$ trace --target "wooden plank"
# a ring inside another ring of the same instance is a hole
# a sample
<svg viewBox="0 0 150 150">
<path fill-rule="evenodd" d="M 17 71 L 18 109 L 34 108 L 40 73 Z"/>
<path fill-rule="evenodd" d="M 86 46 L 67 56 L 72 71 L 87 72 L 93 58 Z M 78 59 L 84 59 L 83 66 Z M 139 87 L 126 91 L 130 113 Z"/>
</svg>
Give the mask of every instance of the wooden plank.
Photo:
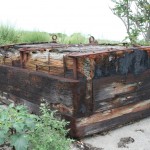
<svg viewBox="0 0 150 150">
<path fill-rule="evenodd" d="M 110 108 L 112 108 L 111 104 L 113 104 L 115 108 L 115 101 L 119 101 L 119 97 L 120 98 L 120 104 L 124 105 L 121 102 L 127 100 L 132 102 L 133 99 L 134 103 L 136 101 L 135 98 L 136 98 L 138 102 L 138 96 L 140 97 L 141 94 L 141 100 L 145 99 L 143 95 L 143 99 L 142 96 L 145 92 L 148 93 L 147 89 L 148 90 L 150 86 L 149 84 L 150 80 L 150 70 L 146 70 L 148 71 L 142 72 L 144 73 L 136 76 L 130 74 L 126 77 L 117 75 L 118 76 L 112 76 L 99 79 L 94 79 L 93 82 L 93 94 L 94 110 L 101 109 L 101 107 L 104 103 L 104 106 L 108 101 L 108 107 L 110 104 Z M 150 98 L 150 97 L 147 97 L 147 99 Z M 149 96 L 149 95 L 150 94 L 146 95 Z M 130 97 L 132 98 L 129 98 Z M 106 107 L 107 109 L 107 106 Z"/>
<path fill-rule="evenodd" d="M 67 57 L 63 56 L 63 64 L 64 76 L 65 78 L 67 68 L 66 63 L 66 58 Z"/>
<path fill-rule="evenodd" d="M 0 66 L 0 77 L 2 77 L 0 81 L 1 87 L 0 85 L 0 90 L 29 101 L 30 102 L 36 104 L 40 104 L 40 103 L 42 99 L 46 99 L 49 103 L 60 104 L 61 104 L 67 107 L 73 108 L 73 101 L 76 101 L 76 97 L 73 95 L 77 95 L 78 94 L 73 92 L 78 92 L 77 89 L 79 81 L 75 80 L 51 76 L 44 73 L 28 71 L 29 70 L 22 69 L 6 66 Z M 73 91 L 75 87 L 76 91 Z M 77 98 L 80 99 L 80 96 Z"/>
<path fill-rule="evenodd" d="M 75 132 L 71 132 L 73 137 L 81 138 L 81 137 L 96 133 L 101 132 L 108 130 L 109 130 L 115 127 L 115 128 L 131 121 L 135 121 L 142 118 L 146 117 L 150 115 L 150 100 L 146 100 L 148 101 L 141 102 L 135 105 L 131 105 L 116 109 L 113 109 L 111 112 L 107 113 L 99 113 L 92 115 L 88 117 L 77 119 L 74 123 L 75 125 L 74 129 L 76 130 Z"/>
</svg>

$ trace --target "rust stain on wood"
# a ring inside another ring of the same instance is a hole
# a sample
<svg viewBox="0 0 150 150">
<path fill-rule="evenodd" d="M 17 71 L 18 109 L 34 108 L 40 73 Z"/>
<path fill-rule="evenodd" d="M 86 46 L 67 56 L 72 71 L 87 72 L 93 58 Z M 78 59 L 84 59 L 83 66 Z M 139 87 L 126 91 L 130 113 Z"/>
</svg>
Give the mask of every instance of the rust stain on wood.
<svg viewBox="0 0 150 150">
<path fill-rule="evenodd" d="M 97 45 L 94 41 L 90 44 L 68 45 L 56 43 L 38 43 L 1 46 L 0 49 L 0 93 L 7 93 L 7 99 L 11 99 L 17 102 L 26 103 L 36 113 L 36 107 L 40 104 L 42 99 L 45 99 L 55 109 L 57 109 L 66 120 L 70 121 L 69 127 L 71 128 L 70 133 L 73 137 L 80 137 L 103 131 L 133 120 L 136 120 L 150 115 L 150 50 L 150 46 L 132 47 L 127 48 L 124 46 Z"/>
</svg>

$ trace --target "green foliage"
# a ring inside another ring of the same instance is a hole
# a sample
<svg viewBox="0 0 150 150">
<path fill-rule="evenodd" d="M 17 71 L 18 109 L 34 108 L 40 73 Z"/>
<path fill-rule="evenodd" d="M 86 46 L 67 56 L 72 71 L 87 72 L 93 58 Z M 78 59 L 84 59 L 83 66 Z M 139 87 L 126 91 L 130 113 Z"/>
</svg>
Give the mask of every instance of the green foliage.
<svg viewBox="0 0 150 150">
<path fill-rule="evenodd" d="M 16 106 L 15 108 L 13 104 L 12 104 L 8 106 L 10 107 L 5 108 L 1 106 L 0 107 L 0 144 L 4 144 L 8 143 L 17 150 L 27 150 L 27 148 L 29 145 L 29 130 L 30 132 L 34 131 L 36 118 L 37 118 L 35 115 L 29 114 L 25 106 Z"/>
<path fill-rule="evenodd" d="M 5 25 L 1 24 L 0 27 L 0 45 L 9 44 L 18 43 L 22 43 L 27 42 L 25 43 L 38 42 L 49 42 L 50 40 L 49 34 L 45 32 L 34 31 L 30 32 L 32 31 L 24 31 L 16 30 L 13 26 L 9 25 Z"/>
<path fill-rule="evenodd" d="M 139 44 L 145 46 L 150 46 L 150 41 L 141 40 L 137 42 Z"/>
<path fill-rule="evenodd" d="M 67 124 L 64 120 L 60 120 L 56 119 L 55 114 L 57 114 L 49 109 L 48 109 L 46 104 L 41 104 L 40 111 L 41 109 L 41 115 L 37 116 L 29 113 L 26 107 L 22 105 L 16 106 L 15 108 L 13 104 L 12 104 L 8 106 L 10 107 L 5 108 L 1 106 L 0 107 L 0 145 L 4 144 L 10 144 L 11 147 L 16 150 L 51 150 L 49 149 L 58 150 L 69 150 L 72 140 L 68 138 L 66 138 L 66 136 L 68 132 L 65 128 Z"/>
<path fill-rule="evenodd" d="M 130 39 L 131 44 L 132 44 L 138 43 L 138 36 L 140 35 L 140 31 L 139 30 L 135 28 L 131 28 L 129 34 L 128 32 L 128 36 L 126 36 L 124 40 L 129 39 Z"/>
<path fill-rule="evenodd" d="M 28 43 L 32 42 L 30 43 L 35 42 L 50 42 L 50 37 L 48 33 L 36 31 L 28 32 L 30 31 L 22 31 L 21 36 L 20 42 L 24 42 Z"/>
<path fill-rule="evenodd" d="M 58 43 L 67 44 L 85 44 L 89 43 L 89 37 L 80 33 L 73 33 L 73 34 L 69 36 L 63 33 L 52 33 L 50 34 L 45 32 L 35 31 L 26 31 L 16 30 L 13 26 L 9 25 L 0 25 L 0 45 L 10 44 L 21 43 L 26 43 L 43 42 L 51 42 L 52 40 L 52 35 L 56 34 L 58 38 L 57 37 L 57 41 Z M 115 41 L 105 40 L 97 39 L 98 43 L 116 43 Z"/>
<path fill-rule="evenodd" d="M 88 42 L 88 40 L 85 36 L 80 33 L 75 33 L 71 35 L 67 40 L 68 44 L 83 44 Z"/>
<path fill-rule="evenodd" d="M 128 37 L 126 37 L 130 39 L 131 43 L 136 43 L 138 39 L 139 35 L 142 36 L 145 41 L 150 41 L 150 4 L 149 0 L 112 0 L 112 1 L 115 5 L 112 9 L 113 13 L 121 19 L 125 26 L 127 31 Z"/>
<path fill-rule="evenodd" d="M 66 34 L 60 33 L 54 33 L 49 35 L 52 37 L 52 35 L 56 34 L 58 38 L 58 40 L 56 40 L 60 43 L 69 44 L 85 44 L 89 43 L 89 36 L 81 34 L 82 33 L 73 33 L 72 35 L 68 36 Z M 114 41 L 105 39 L 95 39 L 99 42 L 97 43 L 103 44 L 101 43 L 105 44 L 103 43 L 107 44 L 108 42 L 109 44 L 113 43 L 112 44 L 116 43 L 120 43 L 118 41 Z"/>
<path fill-rule="evenodd" d="M 121 43 L 119 41 L 115 41 L 104 39 L 99 39 L 97 40 L 99 44 L 105 44 L 103 45 L 107 44 L 105 45 L 109 44 L 113 44 L 111 45 Z"/>
<path fill-rule="evenodd" d="M 56 33 L 56 34 L 58 38 L 58 40 L 56 40 L 60 43 L 69 44 L 83 44 L 88 43 L 88 38 L 84 35 L 80 33 L 73 33 L 72 35 L 68 36 L 65 34 L 60 33 Z M 51 38 L 53 34 L 50 34 Z"/>
<path fill-rule="evenodd" d="M 14 27 L 10 25 L 6 25 L 2 24 L 0 26 L 0 45 L 15 43 L 19 42 L 20 35 L 18 31 L 16 31 Z"/>
<path fill-rule="evenodd" d="M 66 138 L 66 136 L 68 132 L 65 128 L 65 127 L 67 124 L 68 123 L 63 120 L 60 120 L 56 119 L 55 114 L 56 114 L 55 112 L 48 109 L 46 104 L 42 104 L 40 108 L 41 112 L 41 114 L 39 117 L 39 119 L 36 125 L 36 128 L 33 134 L 31 134 L 31 149 L 34 150 L 51 150 L 49 149 L 56 150 L 70 150 L 70 145 L 72 141 L 72 140 L 68 138 Z"/>
</svg>

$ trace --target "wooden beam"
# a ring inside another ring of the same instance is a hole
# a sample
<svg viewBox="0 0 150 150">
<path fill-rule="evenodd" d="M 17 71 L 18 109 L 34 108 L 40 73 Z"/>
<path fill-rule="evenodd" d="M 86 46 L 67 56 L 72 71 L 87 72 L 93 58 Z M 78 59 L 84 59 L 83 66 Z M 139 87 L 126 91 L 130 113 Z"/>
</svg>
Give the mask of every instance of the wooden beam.
<svg viewBox="0 0 150 150">
<path fill-rule="evenodd" d="M 126 106 L 115 109 L 114 108 L 111 112 L 103 113 L 99 113 L 91 115 L 92 116 L 76 119 L 76 121 L 75 122 L 71 122 L 70 125 L 75 127 L 73 129 L 74 131 L 75 129 L 74 133 L 73 131 L 70 131 L 71 136 L 73 137 L 80 138 L 91 134 L 95 134 L 95 133 L 107 131 L 113 128 L 115 128 L 119 126 L 122 126 L 127 123 L 132 121 L 132 122 L 137 120 L 140 119 L 141 119 L 150 115 L 150 100 L 148 100 L 146 101 L 137 103 L 137 104 Z M 72 130 L 72 126 L 71 129 Z"/>
<path fill-rule="evenodd" d="M 64 55 L 63 57 L 63 62 L 64 74 L 64 78 L 66 74 L 66 59 Z"/>
<path fill-rule="evenodd" d="M 77 76 L 77 58 L 73 58 L 73 71 L 74 79 L 75 79 L 79 78 Z"/>
</svg>

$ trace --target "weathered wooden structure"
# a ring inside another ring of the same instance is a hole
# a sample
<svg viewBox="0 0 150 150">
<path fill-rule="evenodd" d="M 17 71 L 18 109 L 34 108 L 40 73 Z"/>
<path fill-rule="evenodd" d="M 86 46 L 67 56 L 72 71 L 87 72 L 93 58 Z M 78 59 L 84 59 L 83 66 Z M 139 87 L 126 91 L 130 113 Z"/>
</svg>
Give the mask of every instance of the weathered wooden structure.
<svg viewBox="0 0 150 150">
<path fill-rule="evenodd" d="M 62 115 L 65 119 L 70 121 L 70 125 L 71 129 L 70 134 L 74 137 L 80 137 L 107 130 L 131 121 L 133 121 L 150 115 L 150 47 L 131 47 L 127 48 L 123 46 L 106 46 L 96 45 L 93 43 L 85 45 L 68 45 L 53 43 L 38 43 L 34 44 L 25 44 L 1 46 L 0 49 L 0 85 L 1 97 L 5 96 L 8 99 L 13 100 L 16 102 L 21 102 L 26 103 L 33 112 L 36 112 L 41 101 L 43 99 L 47 100 L 51 105 L 51 106 L 60 111 Z"/>
</svg>

